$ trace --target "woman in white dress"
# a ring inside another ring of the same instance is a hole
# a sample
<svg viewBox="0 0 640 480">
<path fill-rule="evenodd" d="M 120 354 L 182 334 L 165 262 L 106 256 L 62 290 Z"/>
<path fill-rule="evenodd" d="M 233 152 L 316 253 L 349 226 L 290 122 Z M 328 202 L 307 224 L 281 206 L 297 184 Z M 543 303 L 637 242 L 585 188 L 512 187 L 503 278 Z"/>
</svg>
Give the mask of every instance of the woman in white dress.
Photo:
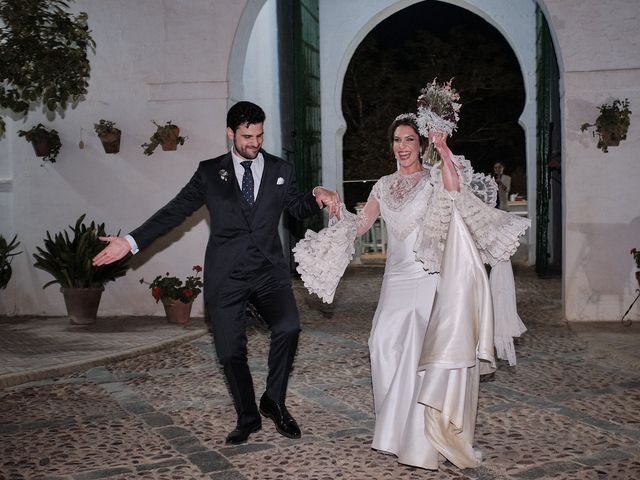
<svg viewBox="0 0 640 480">
<path fill-rule="evenodd" d="M 472 448 L 480 372 L 488 373 L 494 369 L 492 301 L 484 263 L 497 264 L 515 252 L 518 237 L 528 225 L 528 221 L 502 212 L 485 204 L 472 193 L 472 172 L 468 161 L 452 155 L 446 144 L 447 132 L 432 129 L 428 135 L 443 161 L 431 168 L 424 168 L 421 161 L 425 139 L 420 135 L 416 115 L 404 113 L 393 122 L 390 129 L 392 147 L 399 171 L 378 180 L 364 208 L 357 217 L 343 209 L 341 219 L 318 233 L 309 231 L 294 251 L 305 286 L 328 302 L 332 301 L 337 283 L 353 253 L 353 240 L 371 227 L 378 215 L 382 215 L 388 230 L 387 260 L 378 306 L 373 319 L 369 344 L 376 420 L 372 448 L 396 455 L 401 463 L 427 469 L 436 469 L 443 456 L 462 469 L 480 465 L 480 454 Z"/>
</svg>

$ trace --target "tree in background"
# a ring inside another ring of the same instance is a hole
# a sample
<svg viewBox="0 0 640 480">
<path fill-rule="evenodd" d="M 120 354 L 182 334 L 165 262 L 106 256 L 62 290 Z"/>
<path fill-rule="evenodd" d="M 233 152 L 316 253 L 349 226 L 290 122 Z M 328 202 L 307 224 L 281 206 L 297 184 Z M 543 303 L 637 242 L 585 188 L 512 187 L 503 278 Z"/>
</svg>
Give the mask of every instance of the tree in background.
<svg viewBox="0 0 640 480">
<path fill-rule="evenodd" d="M 50 111 L 55 111 L 58 107 L 64 110 L 69 102 L 75 102 L 87 92 L 90 69 L 87 49 L 96 47 L 87 24 L 87 13 L 81 12 L 75 16 L 67 12 L 68 6 L 67 2 L 60 0 L 0 0 L 0 96 L 0 108 L 7 109 L 19 114 L 27 115 L 31 107 L 41 102 L 43 106 Z M 5 124 L 0 116 L 0 135 L 4 134 Z"/>
</svg>

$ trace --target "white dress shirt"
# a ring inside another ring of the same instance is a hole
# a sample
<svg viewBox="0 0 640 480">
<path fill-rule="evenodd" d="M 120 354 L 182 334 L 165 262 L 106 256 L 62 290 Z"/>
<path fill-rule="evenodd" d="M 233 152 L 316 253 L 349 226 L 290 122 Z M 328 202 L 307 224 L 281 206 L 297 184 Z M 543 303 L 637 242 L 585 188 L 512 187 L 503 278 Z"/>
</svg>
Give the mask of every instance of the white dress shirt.
<svg viewBox="0 0 640 480">
<path fill-rule="evenodd" d="M 264 169 L 264 157 L 260 151 L 255 159 L 252 160 L 251 171 L 254 181 L 254 200 L 257 199 L 261 180 Z M 232 148 L 231 152 L 236 179 L 241 190 L 242 188 L 242 180 L 245 170 L 241 163 L 242 162 L 247 160 L 237 154 L 233 148 Z"/>
</svg>

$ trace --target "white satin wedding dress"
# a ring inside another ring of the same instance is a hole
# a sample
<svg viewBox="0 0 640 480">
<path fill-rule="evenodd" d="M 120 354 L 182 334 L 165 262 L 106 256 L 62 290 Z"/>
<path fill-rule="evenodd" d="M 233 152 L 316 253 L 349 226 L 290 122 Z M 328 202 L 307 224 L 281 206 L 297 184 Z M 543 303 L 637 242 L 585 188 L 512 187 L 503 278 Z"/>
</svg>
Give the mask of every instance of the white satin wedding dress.
<svg viewBox="0 0 640 480">
<path fill-rule="evenodd" d="M 488 207 L 485 212 L 462 174 L 462 192 L 445 192 L 438 172 L 434 169 L 407 175 L 393 174 L 382 178 L 376 184 L 362 214 L 357 217 L 343 209 L 342 220 L 317 233 L 310 230 L 294 249 L 298 269 L 307 288 L 328 302 L 332 301 L 336 286 L 353 254 L 353 242 L 356 236 L 366 231 L 381 213 L 388 229 L 387 259 L 378 306 L 373 319 L 369 343 L 376 420 L 372 448 L 396 455 L 402 464 L 437 470 L 439 459 L 446 458 L 462 469 L 480 465 L 481 455 L 472 448 L 477 404 L 480 371 L 489 372 L 495 368 L 493 356 L 493 303 L 484 263 L 507 260 L 517 246 L 517 238 L 529 222 Z M 470 232 L 464 217 L 479 208 L 487 218 L 475 222 Z M 494 223 L 493 228 L 485 229 L 485 222 Z"/>
</svg>

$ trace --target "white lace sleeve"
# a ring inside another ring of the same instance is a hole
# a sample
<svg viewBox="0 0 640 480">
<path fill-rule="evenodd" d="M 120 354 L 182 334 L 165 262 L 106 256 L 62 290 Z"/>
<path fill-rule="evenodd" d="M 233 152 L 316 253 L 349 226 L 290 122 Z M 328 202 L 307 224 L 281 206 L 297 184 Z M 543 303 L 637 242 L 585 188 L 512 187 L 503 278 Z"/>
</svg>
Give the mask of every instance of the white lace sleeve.
<svg viewBox="0 0 640 480">
<path fill-rule="evenodd" d="M 519 238 L 532 223 L 529 219 L 494 208 L 490 207 L 473 194 L 468 187 L 462 187 L 455 201 L 456 205 L 472 235 L 484 263 L 493 266 L 499 262 L 508 260 L 516 251 L 519 245 Z"/>
<path fill-rule="evenodd" d="M 460 192 L 448 192 L 444 189 L 440 170 L 437 166 L 431 169 L 431 181 L 434 186 L 434 191 L 414 247 L 416 259 L 422 262 L 425 269 L 431 272 L 439 272 L 449 224 L 451 219 L 452 202 L 454 202 L 472 236 L 484 263 L 492 266 L 501 261 L 508 260 L 515 252 L 519 244 L 519 238 L 530 225 L 530 220 L 492 207 L 475 193 L 473 185 L 474 173 L 468 161 L 462 157 L 457 157 L 457 161 L 464 166 L 458 170 L 460 178 Z M 491 198 L 484 196 L 485 200 Z"/>
<path fill-rule="evenodd" d="M 373 222 L 369 223 L 368 218 L 371 214 L 374 221 L 377 216 L 377 211 L 374 216 L 371 212 L 377 208 L 377 202 L 374 197 L 368 202 L 367 206 L 372 202 L 372 206 L 364 209 L 362 214 L 355 215 L 346 210 L 345 206 L 341 203 L 340 220 L 332 218 L 328 227 L 318 232 L 307 230 L 303 239 L 293 248 L 294 258 L 298 265 L 297 269 L 305 286 L 310 293 L 315 294 L 326 303 L 332 303 L 336 288 L 346 268 L 354 256 L 355 250 L 354 243 L 356 236 L 368 230 Z"/>
</svg>

